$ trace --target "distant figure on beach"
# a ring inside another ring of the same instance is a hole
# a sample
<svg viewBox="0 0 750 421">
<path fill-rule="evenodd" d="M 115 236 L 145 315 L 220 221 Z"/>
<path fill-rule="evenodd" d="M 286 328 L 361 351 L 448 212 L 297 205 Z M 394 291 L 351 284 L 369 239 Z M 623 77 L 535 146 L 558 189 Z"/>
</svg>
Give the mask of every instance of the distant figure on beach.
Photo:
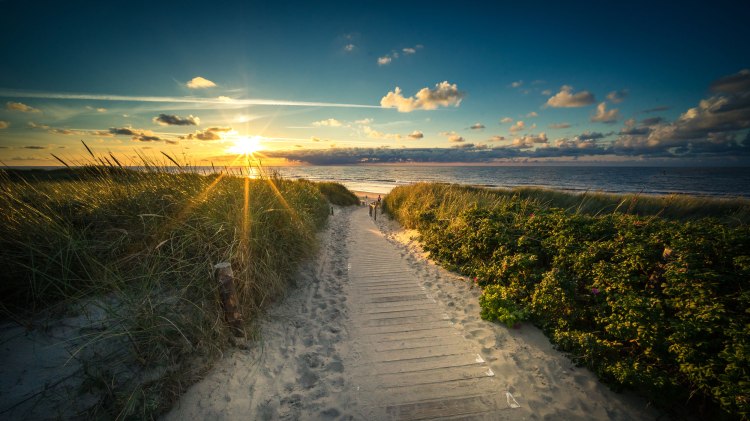
<svg viewBox="0 0 750 421">
<path fill-rule="evenodd" d="M 381 197 L 382 196 L 378 195 L 377 200 L 377 204 L 380 205 L 381 203 Z"/>
</svg>

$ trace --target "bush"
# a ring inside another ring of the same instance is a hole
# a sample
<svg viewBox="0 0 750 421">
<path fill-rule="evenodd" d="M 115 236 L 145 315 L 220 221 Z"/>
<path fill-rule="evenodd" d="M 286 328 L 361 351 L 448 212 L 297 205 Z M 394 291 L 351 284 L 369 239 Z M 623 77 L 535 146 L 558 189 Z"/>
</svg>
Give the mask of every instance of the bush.
<svg viewBox="0 0 750 421">
<path fill-rule="evenodd" d="M 435 260 L 474 279 L 484 288 L 480 301 L 482 318 L 511 325 L 526 317 L 542 328 L 556 345 L 615 387 L 629 387 L 659 398 L 668 405 L 703 400 L 722 410 L 726 416 L 746 418 L 750 412 L 750 295 L 747 281 L 750 277 L 750 226 L 723 222 L 713 218 L 666 219 L 653 215 L 566 211 L 520 195 L 496 195 L 492 192 L 441 185 L 418 185 L 397 188 L 386 197 L 387 208 L 402 224 L 419 229 L 425 248 Z M 431 200 L 428 205 L 417 199 L 427 191 Z"/>
</svg>

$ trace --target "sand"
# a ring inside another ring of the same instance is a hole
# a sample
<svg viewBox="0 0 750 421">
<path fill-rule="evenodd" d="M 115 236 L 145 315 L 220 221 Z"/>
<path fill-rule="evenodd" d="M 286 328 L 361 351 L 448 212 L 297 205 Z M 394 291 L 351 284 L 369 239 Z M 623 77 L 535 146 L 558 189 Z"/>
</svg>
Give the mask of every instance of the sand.
<svg viewBox="0 0 750 421">
<path fill-rule="evenodd" d="M 380 216 L 375 224 L 367 215 L 366 207 L 336 208 L 326 231 L 321 234 L 322 245 L 318 258 L 301 268 L 295 288 L 257 321 L 256 339 L 226 355 L 203 381 L 193 386 L 164 418 L 172 420 L 193 419 L 434 419 L 441 416 L 453 419 L 654 419 L 661 415 L 640 398 L 611 391 L 586 369 L 576 368 L 566 356 L 555 350 L 540 331 L 528 323 L 515 330 L 479 319 L 478 297 L 481 292 L 465 279 L 430 262 L 411 232 L 402 230 L 396 223 Z"/>
</svg>

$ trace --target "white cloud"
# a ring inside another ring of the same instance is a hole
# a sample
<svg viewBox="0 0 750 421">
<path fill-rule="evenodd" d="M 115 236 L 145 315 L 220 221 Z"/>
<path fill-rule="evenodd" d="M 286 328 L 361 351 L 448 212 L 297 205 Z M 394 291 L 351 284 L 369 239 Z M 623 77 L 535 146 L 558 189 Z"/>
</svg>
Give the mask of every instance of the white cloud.
<svg viewBox="0 0 750 421">
<path fill-rule="evenodd" d="M 416 130 L 414 131 L 408 135 L 409 138 L 416 139 L 421 139 L 425 136 L 424 135 L 421 131 Z"/>
<path fill-rule="evenodd" d="M 597 107 L 597 111 L 595 115 L 591 117 L 590 121 L 594 122 L 611 123 L 615 123 L 619 117 L 619 110 L 617 109 L 606 110 L 606 102 L 601 102 Z"/>
<path fill-rule="evenodd" d="M 450 142 L 456 143 L 460 143 L 465 141 L 465 138 L 464 138 L 454 131 L 448 131 L 446 132 L 441 132 L 440 134 L 447 137 Z"/>
<path fill-rule="evenodd" d="M 595 101 L 594 95 L 587 91 L 583 91 L 573 94 L 573 87 L 566 85 L 561 87 L 561 91 L 549 98 L 546 104 L 551 107 L 560 108 L 581 107 L 593 104 Z"/>
<path fill-rule="evenodd" d="M 549 125 L 549 128 L 558 129 L 564 129 L 569 128 L 572 126 L 568 123 L 564 122 L 562 123 L 554 123 Z"/>
<path fill-rule="evenodd" d="M 402 50 L 404 54 L 408 55 L 410 54 L 414 54 L 416 53 L 416 49 L 414 48 L 403 48 Z"/>
<path fill-rule="evenodd" d="M 489 141 L 501 141 L 505 140 L 505 137 L 503 136 L 495 135 L 490 138 Z"/>
<path fill-rule="evenodd" d="M 547 96 L 552 95 L 552 91 L 548 89 L 544 89 L 546 90 L 541 91 L 541 95 Z"/>
<path fill-rule="evenodd" d="M 5 129 L 9 127 L 10 125 L 10 123 L 6 121 L 0 120 L 0 129 Z"/>
<path fill-rule="evenodd" d="M 513 119 L 509 117 L 505 117 L 500 120 L 501 123 L 512 123 L 513 121 Z"/>
<path fill-rule="evenodd" d="M 521 80 L 517 81 L 512 82 L 510 86 L 514 88 L 517 88 L 523 85 L 523 81 Z"/>
<path fill-rule="evenodd" d="M 538 113 L 533 111 L 526 114 L 527 119 L 528 118 L 538 117 Z"/>
<path fill-rule="evenodd" d="M 342 123 L 334 118 L 330 118 L 328 119 L 313 122 L 312 125 L 315 127 L 341 127 Z"/>
<path fill-rule="evenodd" d="M 475 130 L 480 130 L 485 128 L 485 126 L 481 123 L 478 122 L 471 126 L 470 125 L 470 129 Z"/>
<path fill-rule="evenodd" d="M 362 126 L 362 129 L 368 137 L 372 138 L 381 139 L 389 139 L 398 140 L 404 137 L 400 134 L 384 133 L 371 128 L 370 126 Z"/>
<path fill-rule="evenodd" d="M 509 131 L 512 133 L 514 133 L 522 130 L 525 129 L 525 125 L 524 121 L 520 121 L 519 119 L 514 125 L 510 127 Z"/>
<path fill-rule="evenodd" d="M 37 113 L 42 112 L 38 109 L 30 106 L 23 103 L 10 101 L 6 103 L 6 109 L 12 111 L 16 111 L 28 113 Z"/>
<path fill-rule="evenodd" d="M 367 125 L 371 124 L 374 120 L 375 119 L 369 118 L 363 118 L 365 119 L 355 120 L 355 122 L 356 124 Z"/>
<path fill-rule="evenodd" d="M 349 52 L 353 52 L 356 48 L 356 46 L 354 44 L 350 43 L 344 46 L 344 51 Z"/>
<path fill-rule="evenodd" d="M 624 101 L 624 100 L 628 95 L 628 90 L 624 89 L 617 91 L 613 91 L 607 94 L 606 98 L 615 104 L 618 104 Z"/>
<path fill-rule="evenodd" d="M 387 56 L 379 57 L 377 60 L 378 65 L 381 66 L 390 64 L 392 62 L 392 58 L 390 56 L 386 55 Z"/>
<path fill-rule="evenodd" d="M 457 85 L 445 81 L 437 84 L 434 89 L 423 88 L 413 97 L 404 97 L 400 88 L 396 87 L 394 91 L 389 93 L 381 99 L 381 106 L 385 108 L 397 108 L 399 112 L 410 112 L 418 109 L 427 110 L 434 110 L 441 106 L 446 107 L 453 105 L 458 108 L 465 94 L 457 89 Z"/>
<path fill-rule="evenodd" d="M 186 83 L 186 86 L 191 89 L 199 89 L 215 87 L 216 85 L 215 83 L 209 80 L 199 76 L 192 79 Z"/>
</svg>

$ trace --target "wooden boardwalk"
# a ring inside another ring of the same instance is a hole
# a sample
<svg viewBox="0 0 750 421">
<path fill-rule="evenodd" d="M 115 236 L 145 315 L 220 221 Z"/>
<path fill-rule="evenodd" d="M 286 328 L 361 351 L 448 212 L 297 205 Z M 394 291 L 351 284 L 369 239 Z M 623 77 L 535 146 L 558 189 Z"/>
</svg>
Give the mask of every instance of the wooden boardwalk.
<svg viewBox="0 0 750 421">
<path fill-rule="evenodd" d="M 444 419 L 498 420 L 514 418 L 506 394 L 496 375 L 471 343 L 463 338 L 436 301 L 427 293 L 395 247 L 384 238 L 364 208 L 352 214 L 350 233 L 352 247 L 349 251 L 349 307 L 351 318 L 350 334 L 353 340 L 353 362 L 355 393 L 363 418 L 401 420 Z"/>
</svg>

